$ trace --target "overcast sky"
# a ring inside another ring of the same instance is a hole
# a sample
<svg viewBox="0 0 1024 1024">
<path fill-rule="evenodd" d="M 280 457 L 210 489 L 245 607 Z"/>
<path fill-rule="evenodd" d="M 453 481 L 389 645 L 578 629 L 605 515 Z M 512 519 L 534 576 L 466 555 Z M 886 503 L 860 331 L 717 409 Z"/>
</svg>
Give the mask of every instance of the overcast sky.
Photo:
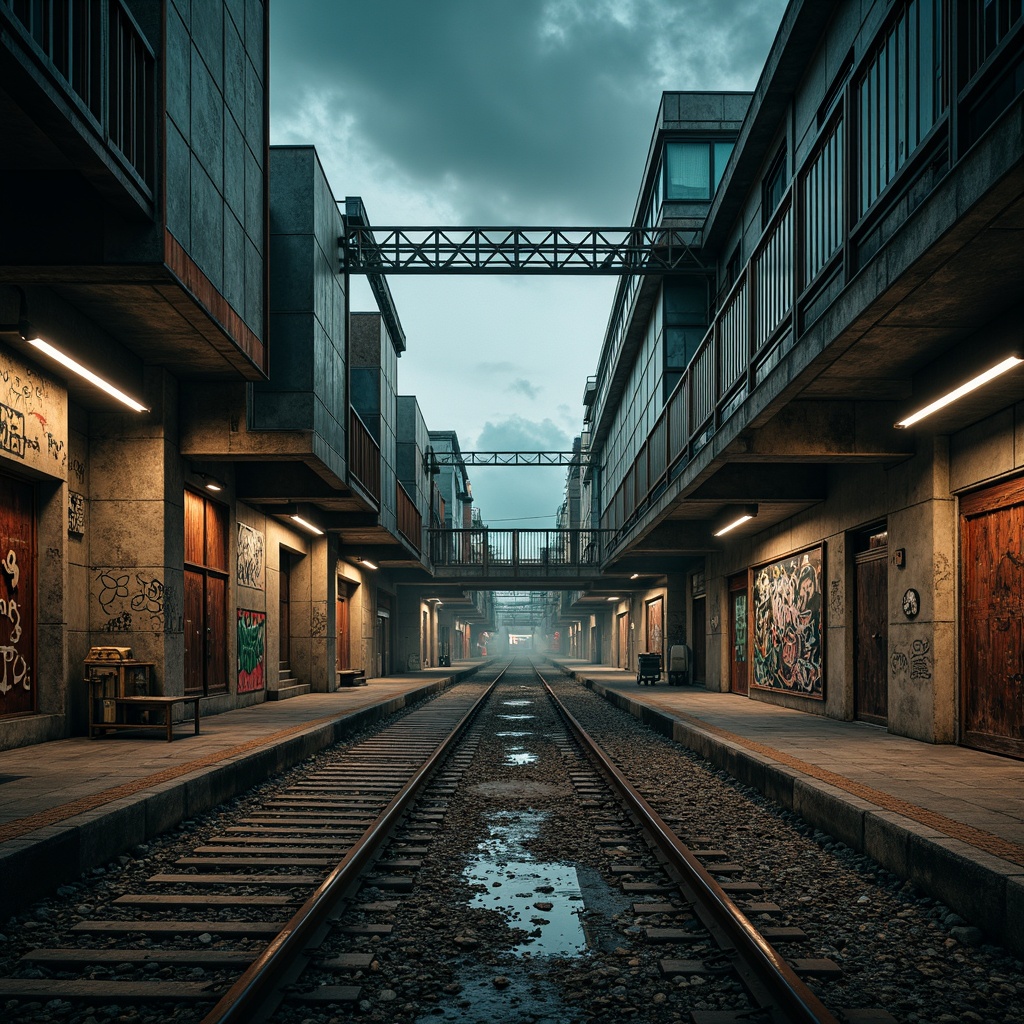
<svg viewBox="0 0 1024 1024">
<path fill-rule="evenodd" d="M 271 143 L 315 145 L 336 198 L 362 196 L 371 224 L 414 226 L 616 226 L 629 224 L 662 90 L 753 90 L 784 9 L 784 0 L 288 0 L 271 4 Z M 398 363 L 399 393 L 417 396 L 429 428 L 456 430 L 463 450 L 567 449 L 582 427 L 584 381 L 595 371 L 614 286 L 613 278 L 391 276 L 389 281 L 409 347 Z M 564 469 L 470 469 L 474 499 L 487 523 L 548 527 L 563 499 Z M 353 290 L 353 310 L 374 308 L 370 291 L 361 280 Z"/>
</svg>

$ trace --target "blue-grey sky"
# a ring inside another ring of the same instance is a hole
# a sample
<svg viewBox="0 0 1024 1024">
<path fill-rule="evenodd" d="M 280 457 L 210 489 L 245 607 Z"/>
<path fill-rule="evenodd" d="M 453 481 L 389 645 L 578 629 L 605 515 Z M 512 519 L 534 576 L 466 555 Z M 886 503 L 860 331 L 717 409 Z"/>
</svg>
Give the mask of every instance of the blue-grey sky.
<svg viewBox="0 0 1024 1024">
<path fill-rule="evenodd" d="M 662 90 L 752 90 L 786 6 L 781 0 L 280 0 L 271 4 L 271 143 L 315 144 L 336 197 L 362 196 L 372 225 L 507 225 L 607 226 L 629 224 Z M 399 362 L 399 392 L 416 395 L 430 429 L 455 429 L 463 449 L 567 449 L 582 426 L 582 396 L 587 375 L 594 374 L 614 286 L 611 278 L 395 276 L 389 280 L 409 346 Z M 563 498 L 564 470 L 475 468 L 470 471 L 475 501 L 488 522 L 548 526 Z M 353 309 L 374 308 L 363 281 L 353 289 Z"/>
</svg>

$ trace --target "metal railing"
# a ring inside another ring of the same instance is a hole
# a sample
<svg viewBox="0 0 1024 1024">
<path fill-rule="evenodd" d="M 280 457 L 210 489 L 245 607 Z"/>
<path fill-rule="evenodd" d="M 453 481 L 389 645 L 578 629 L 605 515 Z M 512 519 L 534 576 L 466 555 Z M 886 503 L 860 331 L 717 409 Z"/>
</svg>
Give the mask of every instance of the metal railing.
<svg viewBox="0 0 1024 1024">
<path fill-rule="evenodd" d="M 400 482 L 396 481 L 396 498 L 397 526 L 399 531 L 414 547 L 417 551 L 421 551 L 422 539 L 422 517 L 413 500 Z"/>
<path fill-rule="evenodd" d="M 756 368 L 771 364 L 782 340 L 790 335 L 795 279 L 792 186 L 774 215 L 752 257 L 738 277 L 668 401 L 608 505 L 602 521 L 602 528 L 616 532 L 629 524 L 655 494 L 661 494 L 679 462 L 687 461 L 705 444 L 757 382 Z"/>
<path fill-rule="evenodd" d="M 46 73 L 67 88 L 76 108 L 93 130 L 112 149 L 121 163 L 151 195 L 153 183 L 156 110 L 156 58 L 153 50 L 121 0 L 50 0 L 44 3 L 27 0 L 0 0 L 24 31 L 22 38 L 32 46 Z"/>
<path fill-rule="evenodd" d="M 380 448 L 353 408 L 350 412 L 349 470 L 366 492 L 379 504 L 380 500 L 381 461 Z"/>
<path fill-rule="evenodd" d="M 608 538 L 605 531 L 594 529 L 493 529 L 485 527 L 474 529 L 433 529 L 429 531 L 431 559 L 435 568 L 458 568 L 468 573 L 512 575 L 519 573 L 529 576 L 573 574 L 583 569 L 591 571 L 600 565 Z"/>
</svg>

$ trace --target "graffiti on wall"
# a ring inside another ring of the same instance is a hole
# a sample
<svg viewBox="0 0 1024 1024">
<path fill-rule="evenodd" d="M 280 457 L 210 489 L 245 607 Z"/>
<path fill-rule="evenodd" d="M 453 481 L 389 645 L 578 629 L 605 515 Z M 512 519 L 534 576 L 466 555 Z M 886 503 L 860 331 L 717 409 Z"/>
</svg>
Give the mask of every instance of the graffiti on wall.
<svg viewBox="0 0 1024 1024">
<path fill-rule="evenodd" d="M 103 628 L 109 631 L 125 631 L 132 622 L 132 612 L 144 618 L 143 624 L 136 621 L 135 628 L 163 629 L 165 619 L 165 590 L 163 582 L 156 576 L 143 572 L 122 572 L 108 568 L 97 572 L 96 583 L 98 588 L 97 599 L 102 611 L 109 619 Z M 114 622 L 123 623 L 127 622 L 127 626 L 115 626 Z"/>
<path fill-rule="evenodd" d="M 236 576 L 238 584 L 262 590 L 265 562 L 265 541 L 262 533 L 240 521 L 237 525 L 237 561 Z"/>
<path fill-rule="evenodd" d="M 264 690 L 265 669 L 266 612 L 237 609 L 237 644 L 238 656 L 237 693 L 243 693 Z"/>
<path fill-rule="evenodd" d="M 18 647 L 23 634 L 19 604 L 15 596 L 20 577 L 20 569 L 15 551 L 10 549 L 6 557 L 0 560 L 0 575 L 8 581 L 4 589 L 4 596 L 0 597 L 0 619 L 9 623 L 9 630 L 5 624 L 1 635 L 7 642 L 0 645 L 0 695 L 5 695 L 13 689 L 20 688 L 26 691 L 31 691 L 31 673 L 24 654 Z"/>
<path fill-rule="evenodd" d="M 61 410 L 59 401 L 54 401 L 47 379 L 27 365 L 17 361 L 6 352 L 0 355 L 0 453 L 25 463 L 52 475 L 65 476 L 68 462 L 66 416 Z"/>
<path fill-rule="evenodd" d="M 647 602 L 646 608 L 647 613 L 646 620 L 647 633 L 646 638 L 646 652 L 651 653 L 663 654 L 663 599 L 659 597 Z"/>
<path fill-rule="evenodd" d="M 823 609 L 821 595 L 823 548 L 819 546 L 760 567 L 754 573 L 754 672 L 752 685 L 763 689 L 778 690 L 819 699 L 823 698 Z"/>
<path fill-rule="evenodd" d="M 82 536 L 85 531 L 85 502 L 84 495 L 73 491 L 68 491 L 68 535 Z"/>
</svg>

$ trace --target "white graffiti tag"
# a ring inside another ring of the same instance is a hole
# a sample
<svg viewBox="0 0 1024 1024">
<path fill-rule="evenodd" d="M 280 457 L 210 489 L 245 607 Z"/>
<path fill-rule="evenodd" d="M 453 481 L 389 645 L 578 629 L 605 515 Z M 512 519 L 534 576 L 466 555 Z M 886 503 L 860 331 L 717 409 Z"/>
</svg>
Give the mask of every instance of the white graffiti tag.
<svg viewBox="0 0 1024 1024">
<path fill-rule="evenodd" d="M 29 668 L 23 656 L 12 646 L 0 646 L 0 658 L 3 666 L 0 678 L 0 694 L 5 694 L 20 685 L 26 690 L 31 690 L 31 685 Z M 8 666 L 12 666 L 9 673 Z"/>
<path fill-rule="evenodd" d="M 11 585 L 12 589 L 17 589 L 20 576 L 20 569 L 17 563 L 17 558 L 14 550 L 10 549 L 5 559 L 0 560 L 0 566 L 11 578 Z"/>
</svg>

